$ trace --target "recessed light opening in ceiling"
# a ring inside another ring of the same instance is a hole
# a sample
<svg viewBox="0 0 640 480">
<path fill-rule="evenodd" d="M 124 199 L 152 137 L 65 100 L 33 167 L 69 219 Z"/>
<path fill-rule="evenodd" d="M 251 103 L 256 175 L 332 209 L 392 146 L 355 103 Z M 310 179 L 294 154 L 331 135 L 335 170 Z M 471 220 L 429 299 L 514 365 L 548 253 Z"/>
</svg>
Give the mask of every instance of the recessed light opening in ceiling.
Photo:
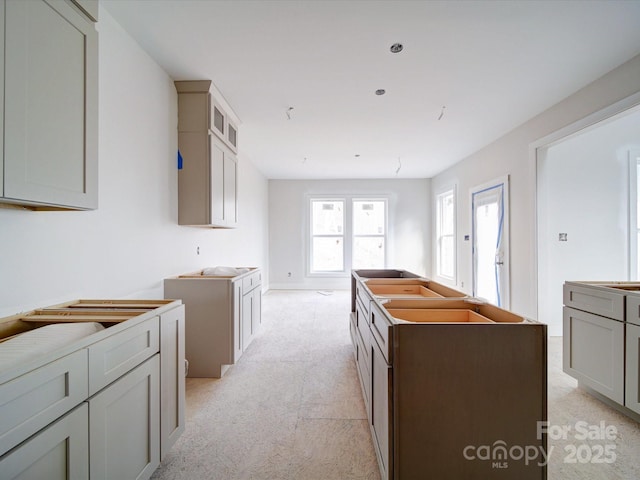
<svg viewBox="0 0 640 480">
<path fill-rule="evenodd" d="M 379 96 L 383 95 L 387 92 L 383 89 L 379 89 L 375 91 L 375 94 Z"/>
<path fill-rule="evenodd" d="M 393 53 L 398 53 L 402 51 L 403 49 L 403 45 L 400 43 L 393 43 L 395 44 L 391 45 L 390 50 Z"/>
</svg>

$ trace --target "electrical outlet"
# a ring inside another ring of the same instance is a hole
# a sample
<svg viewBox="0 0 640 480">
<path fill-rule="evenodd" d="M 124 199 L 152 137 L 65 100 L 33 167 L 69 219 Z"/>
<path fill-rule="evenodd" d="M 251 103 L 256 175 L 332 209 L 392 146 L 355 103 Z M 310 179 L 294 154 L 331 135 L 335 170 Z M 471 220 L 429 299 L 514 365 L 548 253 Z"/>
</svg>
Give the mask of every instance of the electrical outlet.
<svg viewBox="0 0 640 480">
<path fill-rule="evenodd" d="M 200 255 L 200 248 L 198 245 L 196 251 L 197 255 Z"/>
</svg>

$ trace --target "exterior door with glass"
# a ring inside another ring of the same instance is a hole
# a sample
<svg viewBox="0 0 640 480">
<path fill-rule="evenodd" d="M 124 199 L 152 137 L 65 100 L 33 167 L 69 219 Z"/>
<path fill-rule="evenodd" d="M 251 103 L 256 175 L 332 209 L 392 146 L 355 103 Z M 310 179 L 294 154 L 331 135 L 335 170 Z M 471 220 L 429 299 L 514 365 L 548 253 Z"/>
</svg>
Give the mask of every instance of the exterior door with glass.
<svg viewBox="0 0 640 480">
<path fill-rule="evenodd" d="M 473 295 L 485 299 L 489 302 L 503 308 L 509 308 L 509 286 L 510 282 L 509 273 L 509 200 L 508 177 L 504 177 L 483 185 L 473 188 L 471 192 L 472 220 L 472 258 L 473 280 Z"/>
</svg>

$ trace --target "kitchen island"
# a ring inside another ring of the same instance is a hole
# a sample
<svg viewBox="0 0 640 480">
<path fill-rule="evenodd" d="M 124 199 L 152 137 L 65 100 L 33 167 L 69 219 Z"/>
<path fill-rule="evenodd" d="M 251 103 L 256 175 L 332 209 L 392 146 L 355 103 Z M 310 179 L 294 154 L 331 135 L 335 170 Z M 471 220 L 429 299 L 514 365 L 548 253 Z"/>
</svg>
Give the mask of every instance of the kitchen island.
<svg viewBox="0 0 640 480">
<path fill-rule="evenodd" d="M 350 317 L 350 332 L 368 418 L 382 478 L 400 480 L 432 478 L 443 479 L 546 479 L 547 436 L 539 433 L 539 422 L 547 421 L 547 334 L 545 325 L 470 297 L 449 287 L 401 270 L 354 270 L 352 274 L 352 311 Z"/>
</svg>

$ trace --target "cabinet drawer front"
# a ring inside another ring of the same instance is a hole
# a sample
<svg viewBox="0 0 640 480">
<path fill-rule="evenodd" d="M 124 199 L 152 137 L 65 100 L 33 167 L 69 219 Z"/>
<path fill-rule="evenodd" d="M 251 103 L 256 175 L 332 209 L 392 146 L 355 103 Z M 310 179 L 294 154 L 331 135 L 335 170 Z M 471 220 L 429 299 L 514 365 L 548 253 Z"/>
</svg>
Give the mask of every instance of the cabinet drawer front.
<svg viewBox="0 0 640 480">
<path fill-rule="evenodd" d="M 626 324 L 626 374 L 625 397 L 625 406 L 639 414 L 640 414 L 640 326 L 630 324 Z"/>
<path fill-rule="evenodd" d="M 620 293 L 607 291 L 596 287 L 582 286 L 569 283 L 565 283 L 563 287 L 563 295 L 564 305 L 580 310 L 622 321 L 624 320 L 624 294 Z"/>
<path fill-rule="evenodd" d="M 564 306 L 563 321 L 563 370 L 581 382 L 617 402 L 621 404 L 624 402 L 624 323 L 570 308 Z"/>
<path fill-rule="evenodd" d="M 38 433 L 17 448 L 0 459 L 0 471 L 3 479 L 22 480 L 56 480 L 85 479 L 89 477 L 88 426 L 88 408 L 86 403 L 83 403 L 74 410 Z"/>
<path fill-rule="evenodd" d="M 0 418 L 0 455 L 6 452 L 74 407 L 87 398 L 88 391 L 87 382 L 87 350 L 83 349 L 48 364 L 8 382 L 0 385 L 0 402 L 2 402 L 2 414 Z"/>
<path fill-rule="evenodd" d="M 626 296 L 626 321 L 634 324 L 640 326 L 640 297 L 633 295 L 631 296 Z"/>
<path fill-rule="evenodd" d="M 159 324 L 158 317 L 154 317 L 140 324 L 118 333 L 89 346 L 89 395 L 93 395 L 107 385 L 120 377 L 139 364 L 159 351 Z"/>
<path fill-rule="evenodd" d="M 243 295 L 258 287 L 261 283 L 261 272 L 256 272 L 242 279 L 242 285 Z"/>
<path fill-rule="evenodd" d="M 359 300 L 362 306 L 365 317 L 368 323 L 369 318 L 370 298 L 363 285 L 360 281 L 356 281 L 355 287 L 356 289 L 356 299 Z"/>
<path fill-rule="evenodd" d="M 373 302 L 371 302 L 371 311 L 369 316 L 370 322 L 370 329 L 372 336 L 382 352 L 387 363 L 391 364 L 392 360 L 392 325 L 377 305 Z"/>
</svg>

